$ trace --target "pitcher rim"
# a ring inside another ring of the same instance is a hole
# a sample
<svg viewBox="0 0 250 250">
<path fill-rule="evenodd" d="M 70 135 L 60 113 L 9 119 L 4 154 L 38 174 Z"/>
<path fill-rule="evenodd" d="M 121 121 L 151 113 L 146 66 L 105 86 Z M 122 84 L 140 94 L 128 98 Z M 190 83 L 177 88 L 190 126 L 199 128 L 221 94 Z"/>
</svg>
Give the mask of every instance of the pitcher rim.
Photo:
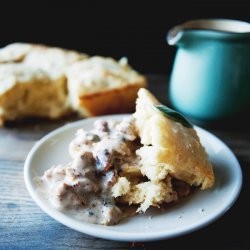
<svg viewBox="0 0 250 250">
<path fill-rule="evenodd" d="M 249 23 L 245 21 L 231 19 L 217 18 L 209 18 L 207 19 L 195 19 L 184 22 L 181 24 L 174 27 L 174 28 L 178 28 L 177 27 L 181 30 L 198 30 L 211 31 L 235 34 L 246 34 L 250 33 L 250 23 Z"/>
</svg>

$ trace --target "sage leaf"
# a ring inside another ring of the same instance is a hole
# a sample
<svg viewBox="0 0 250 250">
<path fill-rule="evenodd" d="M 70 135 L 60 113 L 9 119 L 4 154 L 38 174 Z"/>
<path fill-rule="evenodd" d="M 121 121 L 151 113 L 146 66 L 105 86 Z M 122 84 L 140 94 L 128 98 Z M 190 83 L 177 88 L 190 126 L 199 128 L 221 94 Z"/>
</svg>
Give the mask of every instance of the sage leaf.
<svg viewBox="0 0 250 250">
<path fill-rule="evenodd" d="M 158 110 L 162 112 L 165 116 L 175 121 L 180 123 L 184 126 L 188 128 L 192 128 L 193 126 L 190 121 L 181 114 L 178 112 L 164 105 L 154 105 Z"/>
</svg>

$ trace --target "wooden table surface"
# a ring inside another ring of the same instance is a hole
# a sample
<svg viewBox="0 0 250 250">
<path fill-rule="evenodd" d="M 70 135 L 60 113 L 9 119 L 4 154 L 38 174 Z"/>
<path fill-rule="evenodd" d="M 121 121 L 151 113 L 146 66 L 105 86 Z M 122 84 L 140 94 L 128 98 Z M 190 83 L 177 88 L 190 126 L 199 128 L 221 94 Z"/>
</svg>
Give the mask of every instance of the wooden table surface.
<svg viewBox="0 0 250 250">
<path fill-rule="evenodd" d="M 60 126 L 73 120 L 68 118 L 57 122 L 43 121 L 35 121 L 25 122 L 18 124 L 11 124 L 4 128 L 0 128 L 0 244 L 0 249 L 114 249 L 210 249 L 250 249 L 250 233 L 249 229 L 250 221 L 250 139 L 250 125 L 248 119 L 250 112 L 248 110 L 245 116 L 210 125 L 206 124 L 204 128 L 209 130 L 225 142 L 233 151 L 236 155 L 241 165 L 243 172 L 243 187 L 240 195 L 234 206 L 222 217 L 213 223 L 206 227 L 190 234 L 176 238 L 162 241 L 141 243 L 133 246 L 132 243 L 124 242 L 109 241 L 89 236 L 73 230 L 57 222 L 46 214 L 33 202 L 26 189 L 23 178 L 23 167 L 26 156 L 36 141 L 52 130 Z M 161 101 L 166 103 L 167 98 L 168 80 L 165 76 L 150 75 L 148 77 L 150 85 L 150 89 L 158 96 Z"/>
</svg>

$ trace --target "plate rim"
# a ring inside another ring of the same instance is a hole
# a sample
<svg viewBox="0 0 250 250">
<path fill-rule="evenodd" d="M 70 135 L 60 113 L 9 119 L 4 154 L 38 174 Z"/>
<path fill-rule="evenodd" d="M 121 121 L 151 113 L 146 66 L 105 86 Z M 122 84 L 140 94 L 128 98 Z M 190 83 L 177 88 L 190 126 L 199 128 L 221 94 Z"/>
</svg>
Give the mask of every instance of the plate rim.
<svg viewBox="0 0 250 250">
<path fill-rule="evenodd" d="M 233 205 L 239 196 L 242 187 L 243 177 L 241 167 L 237 158 L 231 149 L 221 140 L 216 136 L 204 129 L 194 125 L 195 130 L 199 133 L 199 129 L 203 133 L 220 143 L 229 152 L 237 167 L 238 177 L 238 185 L 228 200 L 227 205 L 214 216 L 208 217 L 204 220 L 191 226 L 187 226 L 180 230 L 166 233 L 162 232 L 150 232 L 150 234 L 141 233 L 136 235 L 127 232 L 107 231 L 105 230 L 105 226 L 93 224 L 82 221 L 76 224 L 72 223 L 72 219 L 65 214 L 55 209 L 52 209 L 43 203 L 32 186 L 31 162 L 35 154 L 43 144 L 50 138 L 59 134 L 63 131 L 68 129 L 72 129 L 72 126 L 77 127 L 82 123 L 94 121 L 98 119 L 107 119 L 114 118 L 118 120 L 132 114 L 118 114 L 116 115 L 109 115 L 83 119 L 73 122 L 68 123 L 48 133 L 35 143 L 26 158 L 24 165 L 24 179 L 26 187 L 32 199 L 42 210 L 44 212 L 57 221 L 62 224 L 79 232 L 87 234 L 92 236 L 110 240 L 123 241 L 152 241 L 172 238 L 193 232 L 210 224 L 226 213 Z M 79 228 L 80 224 L 82 228 Z"/>
</svg>

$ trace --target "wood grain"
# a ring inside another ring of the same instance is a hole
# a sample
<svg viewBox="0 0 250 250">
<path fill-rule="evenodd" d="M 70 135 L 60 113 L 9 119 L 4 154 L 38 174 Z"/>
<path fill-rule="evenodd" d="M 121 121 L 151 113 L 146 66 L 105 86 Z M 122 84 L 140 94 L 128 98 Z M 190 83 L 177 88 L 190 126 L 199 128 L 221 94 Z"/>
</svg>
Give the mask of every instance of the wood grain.
<svg viewBox="0 0 250 250">
<path fill-rule="evenodd" d="M 174 239 L 162 241 L 137 244 L 133 247 L 131 243 L 104 240 L 92 237 L 75 231 L 57 222 L 45 214 L 31 199 L 25 187 L 23 176 L 23 167 L 25 159 L 29 151 L 35 142 L 50 131 L 76 118 L 72 117 L 60 121 L 52 122 L 39 120 L 17 124 L 10 124 L 10 126 L 0 129 L 0 249 L 115 249 L 190 249 L 200 249 L 201 245 L 203 249 L 219 248 L 222 249 L 250 249 L 250 239 L 248 230 L 243 229 L 248 228 L 250 220 L 249 192 L 250 188 L 250 125 L 243 125 L 236 122 L 228 124 L 224 122 L 219 124 L 207 125 L 204 128 L 210 130 L 225 142 L 234 151 L 240 162 L 242 167 L 244 178 L 243 188 L 237 203 L 220 219 L 208 226 L 194 233 Z M 159 98 L 163 103 L 167 103 L 167 78 L 160 76 L 149 76 L 150 88 Z"/>
</svg>

